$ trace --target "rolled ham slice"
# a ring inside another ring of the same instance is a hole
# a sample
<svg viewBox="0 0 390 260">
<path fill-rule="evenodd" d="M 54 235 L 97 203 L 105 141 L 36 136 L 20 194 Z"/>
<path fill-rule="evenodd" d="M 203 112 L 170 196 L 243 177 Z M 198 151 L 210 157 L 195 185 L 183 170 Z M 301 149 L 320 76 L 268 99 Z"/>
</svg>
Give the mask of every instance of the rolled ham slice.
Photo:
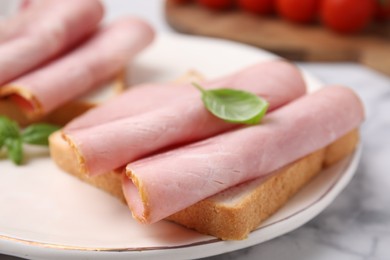
<svg viewBox="0 0 390 260">
<path fill-rule="evenodd" d="M 67 130 L 95 126 L 118 119 L 132 116 L 158 109 L 174 100 L 182 99 L 191 96 L 199 96 L 199 92 L 194 87 L 189 84 L 144 84 L 130 88 L 124 93 L 114 98 L 103 105 L 90 110 L 86 113 L 70 122 L 65 128 Z M 276 60 L 274 61 L 269 61 L 250 66 L 241 71 L 210 81 L 201 84 L 206 89 L 219 88 L 225 86 L 232 88 L 240 88 L 248 83 L 247 89 L 253 88 L 256 93 L 259 84 L 262 88 L 258 94 L 270 99 L 275 108 L 297 97 L 305 92 L 304 83 L 300 73 L 294 65 L 284 61 Z M 279 94 L 286 97 L 280 98 L 276 95 L 268 95 L 269 90 L 282 91 L 285 86 L 286 92 Z M 256 84 L 253 84 L 254 81 L 259 80 Z M 282 77 L 279 73 L 283 74 Z"/>
<path fill-rule="evenodd" d="M 110 25 L 102 29 L 88 41 L 68 54 L 54 61 L 43 67 L 15 80 L 9 84 L 0 89 L 0 94 L 4 96 L 11 95 L 16 96 L 15 100 L 23 107 L 31 118 L 38 118 L 47 114 L 62 105 L 84 94 L 98 86 L 105 81 L 113 77 L 126 66 L 129 61 L 152 41 L 154 34 L 150 26 L 142 20 L 135 18 L 127 17 L 116 21 Z"/>
<path fill-rule="evenodd" d="M 129 164 L 126 168 L 127 177 L 123 183 L 123 190 L 128 204 L 134 217 L 142 223 L 154 223 L 203 199 L 243 182 L 267 175 L 308 154 L 324 147 L 360 125 L 364 116 L 362 104 L 358 97 L 349 88 L 333 86 L 325 88 L 319 91 L 301 98 L 269 114 L 261 125 L 243 128 L 189 145 L 181 148 L 163 153 Z"/>
<path fill-rule="evenodd" d="M 227 123 L 215 117 L 205 109 L 198 91 L 192 86 L 182 86 L 162 101 L 162 97 L 148 101 L 149 95 L 139 96 L 139 100 L 126 100 L 130 104 L 134 102 L 144 109 L 150 111 L 87 128 L 65 130 L 65 138 L 75 150 L 79 160 L 81 171 L 93 175 L 102 174 L 165 148 L 199 140 L 231 129 L 238 126 L 235 124 Z M 250 91 L 264 98 L 270 103 L 269 111 L 279 107 L 297 98 L 305 93 L 305 84 L 299 71 L 292 65 L 282 62 L 271 62 L 273 63 L 260 64 L 246 69 L 234 75 L 204 84 L 207 88 L 226 87 Z M 131 107 L 118 102 L 117 106 L 109 108 L 119 112 L 119 110 L 131 110 Z M 99 114 L 107 119 L 110 113 Z"/>
<path fill-rule="evenodd" d="M 69 0 L 65 1 L 61 0 L 42 0 L 33 5 L 25 10 L 21 11 L 8 21 L 3 21 L 0 25 L 0 85 L 7 83 L 11 80 L 35 68 L 65 51 L 94 32 L 103 16 L 103 8 L 99 0 Z"/>
<path fill-rule="evenodd" d="M 65 131 L 68 131 L 95 126 L 119 119 L 136 115 L 160 108 L 165 103 L 175 99 L 190 92 L 188 87 L 180 86 L 173 84 L 158 84 L 144 84 L 136 86 L 133 86 L 121 94 L 113 98 L 105 103 L 90 110 L 73 120 L 64 127 Z"/>
</svg>

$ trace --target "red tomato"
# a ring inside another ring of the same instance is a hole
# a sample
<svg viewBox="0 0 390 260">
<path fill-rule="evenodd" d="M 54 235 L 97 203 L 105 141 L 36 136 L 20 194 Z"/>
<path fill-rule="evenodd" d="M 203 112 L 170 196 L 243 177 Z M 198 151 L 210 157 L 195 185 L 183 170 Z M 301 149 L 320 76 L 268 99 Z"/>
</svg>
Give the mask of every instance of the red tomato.
<svg viewBox="0 0 390 260">
<path fill-rule="evenodd" d="M 279 15 L 288 20 L 293 22 L 304 23 L 308 23 L 316 18 L 318 11 L 319 4 L 319 0 L 276 0 L 276 9 Z"/>
<path fill-rule="evenodd" d="M 242 9 L 246 11 L 251 12 L 257 14 L 268 14 L 273 12 L 274 10 L 275 0 L 238 0 L 238 6 Z"/>
<path fill-rule="evenodd" d="M 323 0 L 321 7 L 321 17 L 324 24 L 329 28 L 337 32 L 344 33 L 351 33 L 358 32 L 369 24 L 373 17 L 376 8 L 375 4 L 375 0 Z"/>
<path fill-rule="evenodd" d="M 191 0 L 173 0 L 173 3 L 180 5 L 182 4 L 186 4 L 191 2 Z"/>
<path fill-rule="evenodd" d="M 198 3 L 208 8 L 215 10 L 221 10 L 229 8 L 233 6 L 233 0 L 197 0 Z"/>
<path fill-rule="evenodd" d="M 377 5 L 375 17 L 380 21 L 389 21 L 390 19 L 390 0 L 384 0 L 380 1 L 378 0 Z"/>
</svg>

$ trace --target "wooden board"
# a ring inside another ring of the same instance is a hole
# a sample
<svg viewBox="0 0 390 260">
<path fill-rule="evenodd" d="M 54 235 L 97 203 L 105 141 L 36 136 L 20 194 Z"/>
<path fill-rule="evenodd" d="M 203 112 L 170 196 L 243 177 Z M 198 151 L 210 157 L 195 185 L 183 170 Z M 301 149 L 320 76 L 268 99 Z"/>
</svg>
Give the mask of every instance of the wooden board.
<svg viewBox="0 0 390 260">
<path fill-rule="evenodd" d="M 170 26 L 176 30 L 183 33 L 228 39 L 256 46 L 267 50 L 289 59 L 304 61 L 356 61 L 390 75 L 390 23 L 375 26 L 362 33 L 355 35 L 340 35 L 332 32 L 317 24 L 311 25 L 299 25 L 286 22 L 276 17 L 264 17 L 252 15 L 238 10 L 219 12 L 210 11 L 195 4 L 179 5 L 173 3 L 173 0 L 166 0 L 165 11 L 166 19 Z"/>
</svg>

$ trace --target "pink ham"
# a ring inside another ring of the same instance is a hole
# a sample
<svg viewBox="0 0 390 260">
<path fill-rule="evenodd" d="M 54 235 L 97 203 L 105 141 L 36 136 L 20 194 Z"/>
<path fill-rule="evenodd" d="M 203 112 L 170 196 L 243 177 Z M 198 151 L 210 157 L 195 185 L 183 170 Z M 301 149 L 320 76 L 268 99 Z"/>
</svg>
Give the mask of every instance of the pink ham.
<svg viewBox="0 0 390 260">
<path fill-rule="evenodd" d="M 50 4 L 57 2 L 55 1 L 44 0 L 42 1 L 35 1 L 31 2 L 23 1 L 15 12 L 5 19 L 0 21 L 0 43 L 4 42 L 23 35 L 31 29 L 34 25 L 33 21 L 39 19 L 39 15 L 43 15 L 40 13 L 46 11 Z"/>
<path fill-rule="evenodd" d="M 181 99 L 187 96 L 195 95 L 198 96 L 199 92 L 189 84 L 176 85 L 178 84 L 144 84 L 142 85 L 133 87 L 121 95 L 103 105 L 91 110 L 69 123 L 66 127 L 67 130 L 87 127 L 99 125 L 106 122 L 122 118 L 141 114 L 142 113 L 157 109 L 176 99 Z M 285 98 L 291 100 L 304 93 L 305 89 L 303 87 L 304 83 L 296 67 L 291 64 L 284 61 L 269 61 L 254 65 L 240 72 L 201 84 L 207 89 L 217 88 L 222 86 L 237 87 L 244 85 L 240 80 L 251 81 L 250 76 L 254 80 L 261 79 L 261 84 L 270 88 L 278 89 L 281 85 L 290 86 L 292 90 L 288 90 L 282 95 L 292 95 Z M 275 96 L 266 97 L 268 90 L 258 94 L 268 99 L 273 98 L 271 101 L 276 107 L 284 104 L 282 100 Z M 244 72 L 247 77 L 241 77 Z M 255 92 L 257 87 L 253 84 Z M 282 77 L 279 73 L 286 75 Z"/>
<path fill-rule="evenodd" d="M 329 144 L 361 124 L 364 116 L 362 103 L 350 89 L 341 87 L 328 87 L 315 93 L 303 97 L 283 107 L 268 115 L 262 125 L 243 128 L 174 150 L 135 162 L 126 166 L 126 172 L 130 179 L 124 179 L 123 190 L 129 206 L 135 218 L 143 223 L 152 223 L 160 220 L 201 200 L 240 183 L 268 174 L 296 160 Z"/>
<path fill-rule="evenodd" d="M 150 26 L 141 20 L 127 17 L 119 20 L 101 30 L 84 44 L 68 54 L 35 71 L 15 80 L 8 85 L 3 87 L 0 91 L 1 95 L 17 95 L 29 102 L 31 110 L 27 111 L 31 117 L 40 117 L 52 111 L 62 105 L 74 99 L 96 87 L 101 83 L 111 78 L 122 69 L 132 58 L 152 41 L 154 35 Z"/>
<path fill-rule="evenodd" d="M 101 4 L 98 0 L 69 0 L 65 1 L 61 0 L 43 0 L 22 11 L 8 21 L 2 22 L 0 26 L 0 30 L 1 34 L 0 39 L 0 86 L 32 69 L 33 69 L 69 48 L 76 43 L 84 39 L 89 35 L 96 30 L 98 24 L 103 16 L 103 8 Z"/>
<path fill-rule="evenodd" d="M 168 96 L 168 100 L 157 97 L 150 102 L 145 100 L 151 97 L 146 94 L 138 100 L 127 100 L 130 104 L 134 101 L 134 106 L 143 107 L 147 112 L 125 118 L 83 129 L 65 130 L 65 137 L 76 150 L 82 171 L 95 175 L 102 174 L 164 148 L 198 140 L 229 130 L 238 126 L 223 121 L 213 116 L 205 109 L 200 97 L 200 93 L 193 86 L 176 87 L 178 91 L 171 93 L 180 97 Z M 250 67 L 236 74 L 205 84 L 208 88 L 225 87 L 247 90 L 265 98 L 270 104 L 269 110 L 272 110 L 283 105 L 305 93 L 305 86 L 300 73 L 294 66 L 283 62 L 271 62 Z M 125 108 L 121 103 L 117 103 L 116 110 L 118 114 L 120 110 L 131 110 L 130 105 Z M 99 114 L 106 118 L 110 116 L 108 112 Z M 144 106 L 144 102 L 150 104 Z M 132 113 L 127 111 L 128 115 Z"/>
<path fill-rule="evenodd" d="M 187 93 L 189 89 L 188 87 L 180 86 L 173 84 L 144 84 L 137 86 L 133 86 L 120 95 L 112 99 L 106 103 L 90 110 L 73 120 L 64 127 L 66 131 L 100 125 L 101 124 L 122 118 L 137 115 L 152 110 L 160 108 L 165 103 L 182 95 Z"/>
</svg>

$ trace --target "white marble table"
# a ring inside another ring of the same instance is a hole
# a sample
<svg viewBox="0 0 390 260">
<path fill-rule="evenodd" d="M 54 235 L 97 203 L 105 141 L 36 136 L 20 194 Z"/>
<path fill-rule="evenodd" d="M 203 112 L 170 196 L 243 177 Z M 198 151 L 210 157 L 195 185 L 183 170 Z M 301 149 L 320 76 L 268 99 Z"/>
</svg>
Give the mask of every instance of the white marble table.
<svg viewBox="0 0 390 260">
<path fill-rule="evenodd" d="M 353 88 L 362 98 L 366 106 L 367 118 L 362 128 L 363 156 L 355 176 L 347 187 L 327 209 L 307 224 L 288 234 L 268 242 L 245 249 L 217 256 L 206 258 L 210 260 L 234 259 L 251 260 L 259 259 L 290 260 L 315 259 L 319 260 L 326 259 L 360 260 L 367 259 L 390 259 L 390 95 L 390 77 L 386 76 L 354 63 L 299 63 L 299 65 L 327 84 L 342 84 Z M 164 22 L 162 10 L 162 1 L 156 0 L 141 1 L 117 0 L 105 0 L 108 12 L 107 20 L 109 20 L 116 16 L 127 13 L 135 14 L 143 17 L 151 22 L 158 32 L 171 31 Z M 0 260 L 18 259 L 13 257 L 0 255 Z"/>
</svg>

